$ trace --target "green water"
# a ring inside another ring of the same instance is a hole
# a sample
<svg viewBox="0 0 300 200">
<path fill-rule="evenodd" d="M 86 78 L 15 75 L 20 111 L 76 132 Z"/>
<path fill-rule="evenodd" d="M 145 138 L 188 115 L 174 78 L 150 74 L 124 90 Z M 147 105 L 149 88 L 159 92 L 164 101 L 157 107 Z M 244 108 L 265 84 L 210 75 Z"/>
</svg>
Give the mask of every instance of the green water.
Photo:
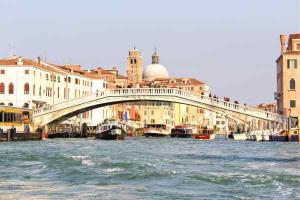
<svg viewBox="0 0 300 200">
<path fill-rule="evenodd" d="M 136 138 L 129 138 L 123 141 L 108 141 L 89 139 L 49 139 L 45 141 L 7 142 L 0 143 L 0 199 L 129 199 L 252 199 L 300 199 L 300 145 L 296 143 L 258 142 L 225 140 L 221 137 L 211 141 L 199 141 L 191 139 L 165 138 L 150 138 L 138 137 Z"/>
</svg>

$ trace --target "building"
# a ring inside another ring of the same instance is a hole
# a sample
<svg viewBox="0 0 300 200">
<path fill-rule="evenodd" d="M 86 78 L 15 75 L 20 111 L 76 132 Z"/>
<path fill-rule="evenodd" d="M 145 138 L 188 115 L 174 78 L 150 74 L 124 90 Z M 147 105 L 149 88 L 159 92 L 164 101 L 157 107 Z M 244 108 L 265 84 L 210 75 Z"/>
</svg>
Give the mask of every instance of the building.
<svg viewBox="0 0 300 200">
<path fill-rule="evenodd" d="M 93 91 L 93 79 L 86 75 L 86 71 L 81 69 L 81 65 L 56 65 L 44 62 L 39 57 L 37 60 L 33 60 L 19 56 L 15 56 L 5 59 L 0 59 L 0 104 L 5 106 L 22 107 L 31 109 L 38 108 L 44 105 L 49 105 L 58 103 L 83 96 L 90 95 Z M 77 126 L 85 122 L 86 123 L 91 124 L 91 110 L 78 115 L 68 120 L 64 123 L 72 124 Z"/>
<path fill-rule="evenodd" d="M 143 61 L 143 57 L 141 56 L 141 52 L 134 47 L 134 49 L 129 51 L 129 54 L 127 58 L 127 71 L 128 83 L 132 86 L 134 87 L 141 83 L 142 79 Z"/>
<path fill-rule="evenodd" d="M 281 49 L 281 54 L 276 61 L 277 65 L 277 91 L 274 96 L 277 102 L 278 113 L 289 116 L 294 117 L 300 116 L 300 33 L 296 34 L 290 34 L 287 41 L 287 36 L 283 34 L 280 35 Z"/>
</svg>

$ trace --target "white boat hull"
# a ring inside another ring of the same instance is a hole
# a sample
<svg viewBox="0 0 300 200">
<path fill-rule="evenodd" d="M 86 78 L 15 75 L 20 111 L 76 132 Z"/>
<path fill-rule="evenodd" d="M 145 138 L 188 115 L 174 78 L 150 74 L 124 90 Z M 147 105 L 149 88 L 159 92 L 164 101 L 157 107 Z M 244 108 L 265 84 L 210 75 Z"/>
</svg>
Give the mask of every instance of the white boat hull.
<svg viewBox="0 0 300 200">
<path fill-rule="evenodd" d="M 233 139 L 236 140 L 246 140 L 247 138 L 246 134 L 244 133 L 240 134 L 233 134 Z"/>
</svg>

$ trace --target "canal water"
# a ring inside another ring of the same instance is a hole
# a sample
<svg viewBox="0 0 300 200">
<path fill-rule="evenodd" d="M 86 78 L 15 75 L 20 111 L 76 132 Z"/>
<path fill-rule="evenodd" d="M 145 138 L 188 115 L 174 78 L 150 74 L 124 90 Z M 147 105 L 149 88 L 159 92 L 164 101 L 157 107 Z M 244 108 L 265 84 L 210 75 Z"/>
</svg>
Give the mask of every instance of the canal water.
<svg viewBox="0 0 300 200">
<path fill-rule="evenodd" d="M 120 199 L 124 200 L 141 199 L 233 199 L 300 199 L 300 145 L 296 143 L 257 142 L 225 140 L 219 137 L 212 141 L 197 141 L 192 139 L 152 138 L 136 137 L 121 141 L 106 141 L 90 139 L 55 139 L 43 141 L 13 142 L 0 143 L 0 199 Z"/>
</svg>

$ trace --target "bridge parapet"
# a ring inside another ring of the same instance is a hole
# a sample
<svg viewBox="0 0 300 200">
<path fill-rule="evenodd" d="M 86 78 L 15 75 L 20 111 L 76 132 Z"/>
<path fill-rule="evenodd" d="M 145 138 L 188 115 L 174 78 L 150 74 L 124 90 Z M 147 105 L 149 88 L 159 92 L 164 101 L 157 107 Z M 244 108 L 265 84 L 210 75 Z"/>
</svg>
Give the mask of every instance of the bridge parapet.
<svg viewBox="0 0 300 200">
<path fill-rule="evenodd" d="M 91 102 L 102 99 L 112 97 L 117 97 L 124 98 L 124 102 L 129 97 L 134 97 L 137 101 L 142 100 L 150 100 L 146 97 L 151 97 L 150 101 L 151 100 L 155 100 L 155 97 L 160 97 L 160 99 L 169 97 L 173 97 L 175 103 L 175 98 L 179 98 L 188 103 L 191 102 L 199 103 L 210 107 L 220 109 L 225 111 L 234 112 L 261 119 L 281 123 L 288 121 L 288 117 L 265 111 L 256 108 L 222 100 L 182 90 L 175 88 L 128 88 L 124 89 L 105 90 L 96 92 L 87 96 L 83 96 L 79 98 L 72 99 L 67 101 L 51 105 L 47 105 L 43 107 L 34 110 L 34 117 L 42 116 L 48 113 L 64 109 L 81 104 Z"/>
</svg>

